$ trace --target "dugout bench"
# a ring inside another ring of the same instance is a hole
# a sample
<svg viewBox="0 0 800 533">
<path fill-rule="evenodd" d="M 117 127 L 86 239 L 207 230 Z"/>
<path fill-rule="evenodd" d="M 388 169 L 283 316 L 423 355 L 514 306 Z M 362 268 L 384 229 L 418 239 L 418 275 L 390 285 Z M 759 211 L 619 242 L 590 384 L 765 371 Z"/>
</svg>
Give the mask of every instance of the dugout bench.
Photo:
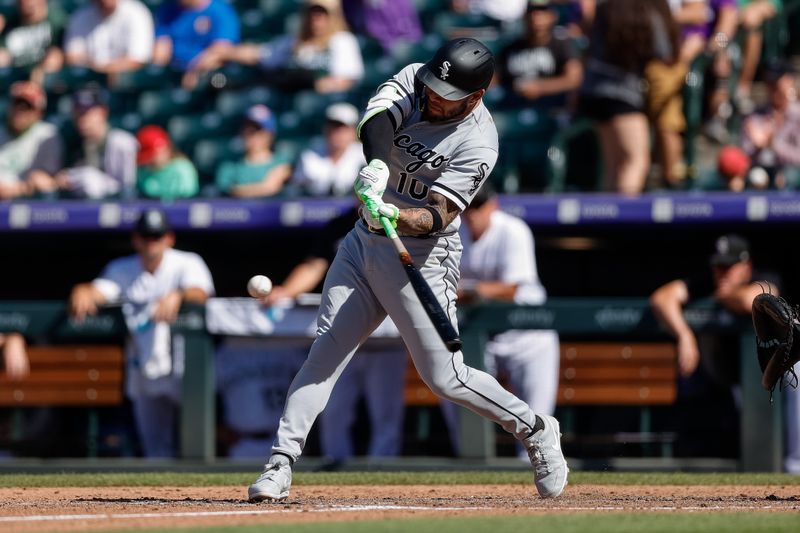
<svg viewBox="0 0 800 533">
<path fill-rule="evenodd" d="M 632 346 L 626 339 L 668 339 L 654 318 L 645 299 L 553 299 L 544 306 L 516 306 L 512 304 L 490 303 L 461 309 L 460 320 L 465 362 L 481 368 L 484 344 L 491 333 L 511 329 L 556 329 L 562 338 L 562 378 L 558 402 L 608 401 L 609 394 L 638 401 L 646 394 L 650 402 L 669 401 L 671 392 L 654 384 L 655 375 L 667 380 L 662 369 L 654 373 L 666 356 L 662 353 L 656 357 L 661 363 L 648 366 L 647 385 L 627 383 L 627 393 L 610 382 L 593 389 L 581 381 L 590 362 L 600 363 L 588 346 L 602 342 L 611 342 L 623 347 L 619 353 L 621 366 L 626 356 L 641 350 L 626 351 L 623 346 Z M 740 341 L 742 369 L 741 456 L 740 469 L 747 471 L 780 471 L 782 467 L 782 432 L 781 401 L 769 404 L 768 395 L 760 386 L 761 375 L 755 354 L 755 336 L 749 318 L 735 317 L 706 301 L 687 306 L 685 317 L 695 331 L 718 331 L 738 334 Z M 199 306 L 184 306 L 172 331 L 184 334 L 186 345 L 183 410 L 181 420 L 181 457 L 210 462 L 215 459 L 215 389 L 213 344 L 207 329 L 205 308 Z M 0 331 L 16 331 L 25 335 L 33 345 L 48 345 L 121 342 L 125 328 L 119 309 L 106 309 L 78 325 L 68 319 L 65 302 L 1 302 L 0 307 Z M 460 455 L 465 458 L 490 459 L 495 453 L 494 425 L 462 408 L 460 426 Z M 419 387 L 407 392 L 407 397 L 424 394 Z M 581 349 L 586 355 L 571 356 L 570 348 Z M 616 371 L 606 375 L 616 381 Z M 572 342 L 589 342 L 580 346 Z"/>
</svg>

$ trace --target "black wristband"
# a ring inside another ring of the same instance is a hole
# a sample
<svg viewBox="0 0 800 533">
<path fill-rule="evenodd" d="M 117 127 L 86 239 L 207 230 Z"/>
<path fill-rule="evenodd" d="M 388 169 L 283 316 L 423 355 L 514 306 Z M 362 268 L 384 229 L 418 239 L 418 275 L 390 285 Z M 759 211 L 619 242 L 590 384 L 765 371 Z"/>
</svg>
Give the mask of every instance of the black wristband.
<svg viewBox="0 0 800 533">
<path fill-rule="evenodd" d="M 440 214 L 437 209 L 431 206 L 424 206 L 424 209 L 428 210 L 432 216 L 433 222 L 431 231 L 428 233 L 435 233 L 441 230 L 443 226 L 443 220 Z"/>
</svg>

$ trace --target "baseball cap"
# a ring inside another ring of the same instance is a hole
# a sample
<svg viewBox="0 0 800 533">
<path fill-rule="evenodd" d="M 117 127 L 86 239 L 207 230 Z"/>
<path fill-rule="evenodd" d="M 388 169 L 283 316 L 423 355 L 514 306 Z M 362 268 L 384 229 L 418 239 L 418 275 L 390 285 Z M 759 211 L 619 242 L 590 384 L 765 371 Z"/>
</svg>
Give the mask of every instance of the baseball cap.
<svg viewBox="0 0 800 533">
<path fill-rule="evenodd" d="M 541 10 L 553 8 L 553 4 L 551 0 L 528 0 L 527 5 L 527 10 L 528 12 L 536 10 Z"/>
<path fill-rule="evenodd" d="M 107 107 L 108 103 L 108 93 L 103 89 L 99 87 L 86 87 L 75 92 L 72 96 L 72 108 L 74 112 L 82 113 L 94 107 Z"/>
<path fill-rule="evenodd" d="M 715 243 L 715 251 L 711 258 L 711 266 L 728 267 L 740 262 L 750 260 L 749 242 L 743 237 L 736 234 L 728 234 L 718 238 Z"/>
<path fill-rule="evenodd" d="M 339 0 L 308 0 L 306 3 L 306 7 L 310 9 L 315 7 L 324 9 L 327 13 L 335 12 L 339 10 Z"/>
<path fill-rule="evenodd" d="M 739 147 L 732 145 L 727 145 L 720 150 L 718 154 L 718 170 L 725 178 L 733 178 L 739 176 L 744 176 L 750 168 L 751 162 L 749 156 Z"/>
<path fill-rule="evenodd" d="M 42 87 L 37 83 L 29 81 L 17 81 L 10 86 L 10 95 L 12 99 L 18 99 L 29 103 L 33 108 L 41 110 L 46 107 L 46 95 Z"/>
<path fill-rule="evenodd" d="M 351 104 L 343 102 L 330 105 L 326 110 L 325 116 L 328 121 L 336 122 L 350 126 L 354 126 L 358 123 L 359 117 L 359 113 L 355 106 Z"/>
<path fill-rule="evenodd" d="M 247 110 L 245 117 L 246 120 L 255 124 L 260 128 L 271 133 L 275 133 L 276 129 L 276 120 L 272 111 L 265 105 L 258 104 L 251 107 Z"/>
<path fill-rule="evenodd" d="M 769 84 L 775 84 L 784 76 L 788 74 L 794 75 L 798 72 L 792 63 L 784 59 L 772 59 L 764 63 L 762 67 L 764 81 Z"/>
<path fill-rule="evenodd" d="M 140 147 L 137 157 L 137 163 L 140 165 L 146 165 L 152 162 L 157 150 L 163 147 L 171 145 L 171 143 L 168 133 L 161 127 L 154 125 L 148 125 L 141 128 L 138 132 L 136 137 Z"/>
<path fill-rule="evenodd" d="M 142 236 L 149 237 L 160 237 L 171 231 L 171 226 L 165 213 L 159 209 L 155 208 L 149 208 L 142 212 L 135 226 L 135 233 Z"/>
<path fill-rule="evenodd" d="M 496 196 L 497 194 L 493 186 L 489 181 L 485 181 L 478 190 L 469 205 L 468 208 L 476 209 L 482 207 L 487 202 Z"/>
</svg>

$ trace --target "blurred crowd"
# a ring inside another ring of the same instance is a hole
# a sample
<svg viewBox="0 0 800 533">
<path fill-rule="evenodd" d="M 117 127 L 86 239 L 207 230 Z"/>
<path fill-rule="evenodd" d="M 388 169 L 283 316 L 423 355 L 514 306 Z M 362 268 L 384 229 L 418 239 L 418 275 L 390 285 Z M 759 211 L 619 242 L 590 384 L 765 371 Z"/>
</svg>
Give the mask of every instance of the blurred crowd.
<svg viewBox="0 0 800 533">
<path fill-rule="evenodd" d="M 6 0 L 0 3 L 0 110 L 5 119 L 0 131 L 0 198 L 141 198 L 326 196 L 348 194 L 350 181 L 363 163 L 355 134 L 361 108 L 378 85 L 408 63 L 426 61 L 446 39 L 467 35 L 483 40 L 497 55 L 497 77 L 485 100 L 493 113 L 501 139 L 500 159 L 491 179 L 502 193 L 600 189 L 634 195 L 652 189 L 698 189 L 796 188 L 800 179 L 800 106 L 797 102 L 797 75 L 788 51 L 800 2 L 793 0 L 354 0 L 120 0 Z"/>
</svg>

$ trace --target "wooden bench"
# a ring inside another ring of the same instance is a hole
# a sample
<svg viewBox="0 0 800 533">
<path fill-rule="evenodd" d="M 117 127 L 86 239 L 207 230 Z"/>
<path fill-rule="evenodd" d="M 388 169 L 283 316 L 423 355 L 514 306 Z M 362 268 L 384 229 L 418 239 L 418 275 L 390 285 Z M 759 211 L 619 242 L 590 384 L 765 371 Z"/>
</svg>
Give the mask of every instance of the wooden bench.
<svg viewBox="0 0 800 533">
<path fill-rule="evenodd" d="M 29 407 L 87 407 L 87 456 L 94 457 L 98 456 L 100 429 L 98 407 L 120 406 L 123 402 L 123 379 L 124 357 L 121 347 L 106 345 L 65 345 L 33 346 L 27 348 L 30 364 L 30 373 L 24 380 L 11 380 L 4 375 L 0 376 L 0 407 L 24 408 Z M 20 411 L 16 409 L 12 427 L 23 424 Z M 20 435 L 24 432 L 21 427 L 16 427 L 11 434 Z"/>
<path fill-rule="evenodd" d="M 675 402 L 677 395 L 677 354 L 674 344 L 661 342 L 561 342 L 560 377 L 556 403 L 560 407 L 562 431 L 566 441 L 582 439 L 586 441 L 639 443 L 644 445 L 661 444 L 661 455 L 671 455 L 675 435 L 668 432 L 656 433 L 652 431 L 651 406 L 669 405 Z M 639 408 L 639 432 L 618 432 L 602 438 L 578 437 L 575 428 L 575 409 L 581 406 L 630 406 Z M 412 407 L 432 407 L 439 405 L 439 398 L 428 389 L 410 361 L 406 371 L 405 404 Z M 504 380 L 500 375 L 500 382 L 505 385 Z"/>
<path fill-rule="evenodd" d="M 560 377 L 557 400 L 558 405 L 669 405 L 676 400 L 676 350 L 674 345 L 667 343 L 576 342 L 561 343 Z M 436 406 L 440 401 L 421 379 L 410 360 L 406 370 L 405 403 L 410 406 Z"/>
<path fill-rule="evenodd" d="M 123 398 L 123 354 L 120 346 L 94 346 L 90 345 L 72 346 L 29 346 L 27 350 L 30 362 L 30 374 L 24 380 L 11 380 L 4 375 L 0 377 L 0 406 L 110 406 L 122 404 Z"/>
</svg>

